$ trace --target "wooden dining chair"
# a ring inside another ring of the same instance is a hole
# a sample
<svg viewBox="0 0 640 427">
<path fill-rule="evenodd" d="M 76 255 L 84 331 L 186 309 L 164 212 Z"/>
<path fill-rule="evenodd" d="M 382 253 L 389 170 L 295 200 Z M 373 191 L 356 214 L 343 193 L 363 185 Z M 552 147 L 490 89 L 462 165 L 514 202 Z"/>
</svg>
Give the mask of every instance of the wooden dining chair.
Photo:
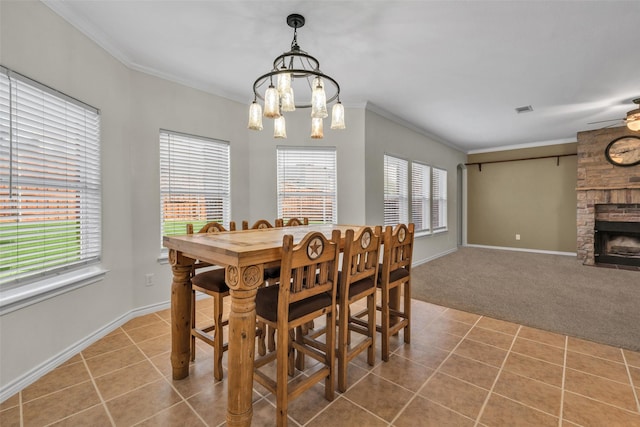
<svg viewBox="0 0 640 427">
<path fill-rule="evenodd" d="M 280 270 L 280 265 L 276 266 L 268 266 L 264 268 L 264 279 L 267 284 L 275 284 L 278 282 Z M 244 220 L 242 223 L 242 230 L 257 229 L 275 228 L 268 220 L 264 219 L 259 219 L 250 227 L 248 221 Z"/>
<path fill-rule="evenodd" d="M 275 220 L 276 227 L 287 227 L 307 225 L 309 224 L 308 218 L 299 218 L 293 217 L 285 222 L 281 217 Z M 280 274 L 280 268 L 278 265 L 273 267 L 265 268 L 265 281 L 267 285 L 277 284 L 279 282 Z M 275 347 L 274 331 L 269 330 L 267 341 L 268 341 L 267 346 L 270 351 L 274 351 Z M 313 325 L 312 321 L 309 325 Z"/>
<path fill-rule="evenodd" d="M 347 370 L 349 362 L 362 352 L 367 350 L 367 363 L 373 367 L 375 360 L 376 314 L 376 297 L 382 229 L 378 226 L 373 229 L 369 227 L 362 228 L 356 235 L 352 229 L 346 231 L 344 251 L 342 265 L 340 272 L 340 284 L 337 297 L 338 311 L 338 341 L 337 346 L 338 368 L 338 390 L 344 392 L 347 388 Z M 356 315 L 351 314 L 351 305 L 366 298 L 366 310 Z M 351 338 L 351 332 L 357 333 L 360 339 L 353 345 Z"/>
<path fill-rule="evenodd" d="M 286 222 L 282 218 L 276 219 L 276 227 L 282 227 L 297 226 L 308 225 L 309 221 L 307 217 L 301 218 L 291 217 L 293 218 L 289 218 Z"/>
<path fill-rule="evenodd" d="M 377 308 L 381 313 L 381 324 L 377 325 L 377 329 L 381 334 L 382 343 L 381 348 L 381 356 L 383 361 L 388 361 L 390 352 L 390 338 L 404 328 L 403 337 L 405 343 L 410 343 L 411 327 L 411 270 L 414 236 L 414 223 L 397 225 L 394 230 L 390 225 L 385 228 L 383 240 L 383 260 L 379 270 L 378 286 L 381 292 L 381 303 Z"/>
<path fill-rule="evenodd" d="M 250 228 L 249 226 L 249 222 L 245 220 L 243 220 L 242 225 L 242 230 L 256 229 L 273 228 L 274 228 L 274 224 L 273 226 L 268 220 L 262 219 L 258 219 Z"/>
<path fill-rule="evenodd" d="M 340 231 L 334 229 L 331 240 L 327 240 L 321 232 L 310 232 L 294 247 L 292 235 L 285 235 L 283 239 L 281 267 L 281 281 L 279 285 L 259 288 L 256 297 L 256 312 L 258 320 L 276 329 L 276 351 L 255 359 L 254 380 L 261 384 L 276 396 L 277 416 L 277 426 L 287 426 L 287 410 L 290 402 L 318 382 L 324 379 L 325 398 L 330 401 L 334 399 L 335 342 L 335 316 L 338 267 L 340 252 Z M 312 357 L 320 363 L 310 368 L 311 372 L 300 373 L 289 382 L 289 374 L 294 351 L 301 355 Z M 324 340 L 302 334 L 301 325 L 325 315 L 326 329 Z M 271 363 L 276 360 L 276 374 L 275 379 L 268 374 L 273 372 Z"/>
<path fill-rule="evenodd" d="M 264 325 L 259 323 L 258 327 L 261 331 L 259 338 L 259 351 L 263 354 L 267 346 L 265 341 L 267 336 L 269 337 L 269 343 L 268 345 L 269 351 L 274 351 L 275 347 L 274 336 L 274 331 Z M 280 276 L 280 265 L 274 265 L 272 266 L 268 265 L 264 267 L 263 277 L 264 281 L 264 285 L 270 285 L 277 284 Z M 267 229 L 275 227 L 267 219 L 258 219 L 251 227 L 246 219 L 242 221 L 242 230 Z"/>
<path fill-rule="evenodd" d="M 222 358 L 223 354 L 228 348 L 228 343 L 224 342 L 223 329 L 228 323 L 228 319 L 223 320 L 223 298 L 229 295 L 229 289 L 225 282 L 225 268 L 213 268 L 211 264 L 197 260 L 193 266 L 191 274 L 192 291 L 191 310 L 191 360 L 195 361 L 196 349 L 196 337 L 214 347 L 214 378 L 220 381 L 223 377 Z M 213 323 L 203 327 L 196 325 L 196 292 L 201 292 L 213 298 Z M 209 222 L 200 229 L 197 233 L 214 233 L 228 231 L 218 222 Z M 193 224 L 187 224 L 187 234 L 194 234 Z M 235 223 L 230 222 L 230 231 L 235 231 Z M 207 271 L 197 272 L 207 267 Z"/>
</svg>

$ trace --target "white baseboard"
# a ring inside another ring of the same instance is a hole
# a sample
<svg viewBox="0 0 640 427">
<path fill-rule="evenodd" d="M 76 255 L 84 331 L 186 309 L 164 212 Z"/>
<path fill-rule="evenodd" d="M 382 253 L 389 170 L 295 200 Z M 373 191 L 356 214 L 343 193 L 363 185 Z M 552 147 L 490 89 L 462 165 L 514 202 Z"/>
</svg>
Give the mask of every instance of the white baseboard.
<svg viewBox="0 0 640 427">
<path fill-rule="evenodd" d="M 568 256 L 572 256 L 576 257 L 578 253 L 574 252 L 569 252 L 553 251 L 533 249 L 522 248 L 508 247 L 495 246 L 483 245 L 469 244 L 465 244 L 464 247 L 471 247 L 491 249 L 512 251 L 527 252 L 546 254 L 559 255 Z"/>
<path fill-rule="evenodd" d="M 128 312 L 99 329 L 90 335 L 77 342 L 58 354 L 6 385 L 0 389 L 0 403 L 4 401 L 26 387 L 30 385 L 69 359 L 118 328 L 130 320 L 134 318 L 168 308 L 170 307 L 170 301 L 161 303 L 135 309 Z"/>
</svg>

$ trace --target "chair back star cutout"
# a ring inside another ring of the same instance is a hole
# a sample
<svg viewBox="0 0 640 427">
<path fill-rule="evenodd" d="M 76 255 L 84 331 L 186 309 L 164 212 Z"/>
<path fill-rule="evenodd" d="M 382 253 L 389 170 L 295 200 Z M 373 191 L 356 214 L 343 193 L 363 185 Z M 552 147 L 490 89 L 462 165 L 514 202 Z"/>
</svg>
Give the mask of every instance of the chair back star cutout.
<svg viewBox="0 0 640 427">
<path fill-rule="evenodd" d="M 309 259 L 313 260 L 321 256 L 324 248 L 324 243 L 319 237 L 315 237 L 308 243 L 307 248 L 307 254 Z"/>
<path fill-rule="evenodd" d="M 361 235 L 360 242 L 362 249 L 366 249 L 370 245 L 371 241 L 371 234 L 369 230 L 367 230 Z"/>
<path fill-rule="evenodd" d="M 398 241 L 403 243 L 406 237 L 406 229 L 403 225 L 398 231 Z"/>
</svg>

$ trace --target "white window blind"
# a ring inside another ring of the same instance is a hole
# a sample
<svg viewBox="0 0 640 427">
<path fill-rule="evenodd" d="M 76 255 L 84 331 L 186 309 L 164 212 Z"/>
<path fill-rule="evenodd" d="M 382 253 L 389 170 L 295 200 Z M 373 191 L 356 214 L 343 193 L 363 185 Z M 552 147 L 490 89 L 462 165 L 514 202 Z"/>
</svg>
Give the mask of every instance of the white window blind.
<svg viewBox="0 0 640 427">
<path fill-rule="evenodd" d="M 432 202 L 431 211 L 432 231 L 442 231 L 447 229 L 447 171 L 442 169 L 432 168 Z"/>
<path fill-rule="evenodd" d="M 335 224 L 337 220 L 337 188 L 336 151 L 335 147 L 321 148 L 315 148 L 280 146 L 277 150 L 277 201 L 278 217 L 287 220 L 293 217 L 303 218 L 307 217 L 310 223 L 321 224 Z"/>
<path fill-rule="evenodd" d="M 408 161 L 393 156 L 385 155 L 384 158 L 384 225 L 395 225 L 401 223 L 408 223 Z"/>
<path fill-rule="evenodd" d="M 4 286 L 30 281 L 98 260 L 101 252 L 100 116 L 96 109 L 0 66 L 0 259 L 0 284 Z"/>
<path fill-rule="evenodd" d="M 430 179 L 431 173 L 431 168 L 423 164 L 412 162 L 411 167 L 411 186 L 412 190 L 411 213 L 412 222 L 415 224 L 415 231 L 430 231 L 430 218 L 431 214 L 430 205 L 431 181 Z"/>
<path fill-rule="evenodd" d="M 160 178 L 161 200 L 161 236 L 186 234 L 186 224 L 192 223 L 196 231 L 208 222 L 216 221 L 228 228 L 230 220 L 230 148 L 228 142 L 164 130 L 160 130 Z"/>
</svg>

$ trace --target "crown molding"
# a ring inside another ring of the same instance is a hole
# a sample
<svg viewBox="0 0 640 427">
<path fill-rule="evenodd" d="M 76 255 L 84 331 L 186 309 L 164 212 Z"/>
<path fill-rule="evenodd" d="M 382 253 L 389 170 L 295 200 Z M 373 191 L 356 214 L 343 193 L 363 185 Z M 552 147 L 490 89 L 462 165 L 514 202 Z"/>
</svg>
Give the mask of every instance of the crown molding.
<svg viewBox="0 0 640 427">
<path fill-rule="evenodd" d="M 136 71 L 182 85 L 193 89 L 200 90 L 233 101 L 241 103 L 248 103 L 247 99 L 238 99 L 238 96 L 212 86 L 195 82 L 191 80 L 184 79 L 168 73 L 164 73 L 152 68 L 142 66 L 137 63 L 110 42 L 108 37 L 89 23 L 86 17 L 77 13 L 62 0 L 42 0 L 45 5 L 67 22 L 71 26 L 79 31 L 129 69 Z"/>
<path fill-rule="evenodd" d="M 422 135 L 432 140 L 464 153 L 465 151 L 461 148 L 450 142 L 438 136 L 433 134 L 426 130 L 382 108 L 371 102 L 366 102 L 365 109 L 375 113 L 385 118 Z"/>
<path fill-rule="evenodd" d="M 559 145 L 572 143 L 576 143 L 578 139 L 574 138 L 566 138 L 553 140 L 534 142 L 502 146 L 467 151 L 468 155 L 512 150 L 531 148 L 554 145 Z"/>
<path fill-rule="evenodd" d="M 45 5 L 62 18 L 70 25 L 75 28 L 110 54 L 127 67 L 132 68 L 133 61 L 128 56 L 111 44 L 105 34 L 97 30 L 87 21 L 86 17 L 77 13 L 62 0 L 41 0 Z"/>
</svg>

